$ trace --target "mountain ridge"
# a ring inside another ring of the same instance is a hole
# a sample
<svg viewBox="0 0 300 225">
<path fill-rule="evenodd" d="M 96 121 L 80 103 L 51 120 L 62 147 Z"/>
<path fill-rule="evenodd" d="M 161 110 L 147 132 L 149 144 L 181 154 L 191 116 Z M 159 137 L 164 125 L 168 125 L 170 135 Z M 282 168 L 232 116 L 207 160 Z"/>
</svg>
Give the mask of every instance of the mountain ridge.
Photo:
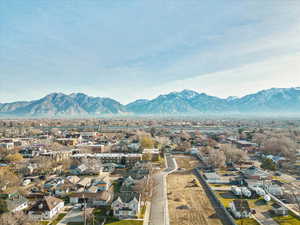
<svg viewBox="0 0 300 225">
<path fill-rule="evenodd" d="M 8 103 L 0 103 L 0 116 L 34 117 L 39 116 L 55 117 L 66 116 L 70 117 L 83 116 L 118 115 L 188 115 L 207 114 L 211 113 L 216 114 L 229 114 L 260 113 L 300 113 L 300 87 L 293 88 L 273 88 L 261 91 L 241 97 L 235 97 L 221 98 L 186 89 L 179 92 L 171 92 L 167 94 L 160 95 L 153 99 L 138 99 L 128 104 L 124 105 L 114 99 L 105 97 L 94 97 L 81 93 L 64 94 L 59 92 L 51 93 L 39 99 L 30 101 L 20 101 Z"/>
</svg>

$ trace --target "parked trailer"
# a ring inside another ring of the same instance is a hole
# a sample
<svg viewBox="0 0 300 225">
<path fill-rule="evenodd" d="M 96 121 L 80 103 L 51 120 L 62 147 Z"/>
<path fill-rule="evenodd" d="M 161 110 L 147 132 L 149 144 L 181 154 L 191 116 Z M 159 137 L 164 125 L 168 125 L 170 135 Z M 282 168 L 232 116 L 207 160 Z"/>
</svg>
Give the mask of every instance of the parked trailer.
<svg viewBox="0 0 300 225">
<path fill-rule="evenodd" d="M 245 197 L 251 197 L 252 194 L 250 190 L 246 187 L 242 187 L 241 189 L 242 193 Z"/>
</svg>

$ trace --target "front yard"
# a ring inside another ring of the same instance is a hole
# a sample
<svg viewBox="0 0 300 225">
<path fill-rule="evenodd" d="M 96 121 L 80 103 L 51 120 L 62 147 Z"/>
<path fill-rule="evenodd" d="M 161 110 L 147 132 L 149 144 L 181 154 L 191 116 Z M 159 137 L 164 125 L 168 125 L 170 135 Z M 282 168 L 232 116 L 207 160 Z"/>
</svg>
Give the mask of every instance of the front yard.
<svg viewBox="0 0 300 225">
<path fill-rule="evenodd" d="M 287 216 L 277 216 L 272 218 L 281 225 L 300 225 L 300 219 L 295 216 L 295 215 L 291 213 Z"/>
<path fill-rule="evenodd" d="M 250 208 L 253 209 L 266 210 L 266 211 L 271 209 L 272 207 L 273 202 L 272 201 L 268 202 L 265 202 L 261 196 L 260 198 L 256 199 L 245 199 L 248 201 L 249 205 Z M 229 207 L 229 205 L 233 200 L 238 199 L 243 199 L 236 196 L 229 191 L 215 191 L 215 195 L 216 194 L 218 198 L 225 207 Z"/>
</svg>

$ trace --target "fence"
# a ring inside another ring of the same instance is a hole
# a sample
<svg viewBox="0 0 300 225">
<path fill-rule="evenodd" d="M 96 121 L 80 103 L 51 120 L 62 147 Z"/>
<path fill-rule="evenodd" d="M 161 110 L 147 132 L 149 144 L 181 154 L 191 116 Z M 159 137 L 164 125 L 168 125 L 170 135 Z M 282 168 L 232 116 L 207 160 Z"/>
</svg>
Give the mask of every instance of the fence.
<svg viewBox="0 0 300 225">
<path fill-rule="evenodd" d="M 214 192 L 208 184 L 201 173 L 196 169 L 194 171 L 197 177 L 203 186 L 206 191 L 208 196 L 211 200 L 213 205 L 215 205 L 216 213 L 222 215 L 219 215 L 221 220 L 222 220 L 223 224 L 228 225 L 237 225 L 234 219 L 233 218 L 220 201 Z"/>
</svg>

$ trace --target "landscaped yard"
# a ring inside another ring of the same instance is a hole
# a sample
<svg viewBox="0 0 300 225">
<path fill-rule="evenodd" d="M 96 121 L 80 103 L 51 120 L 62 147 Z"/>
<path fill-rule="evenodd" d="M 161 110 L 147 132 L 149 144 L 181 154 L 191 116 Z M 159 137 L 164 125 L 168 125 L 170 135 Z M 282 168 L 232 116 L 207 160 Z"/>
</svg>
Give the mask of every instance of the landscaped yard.
<svg viewBox="0 0 300 225">
<path fill-rule="evenodd" d="M 248 201 L 250 209 L 255 209 L 259 208 L 261 210 L 266 210 L 266 211 L 272 208 L 273 201 L 267 202 L 265 202 L 261 196 L 260 198 L 256 199 L 245 199 Z M 229 191 L 214 191 L 221 202 L 225 207 L 229 207 L 229 202 L 230 204 L 233 200 L 238 199 L 240 199 Z"/>
<path fill-rule="evenodd" d="M 273 219 L 281 225 L 300 225 L 300 219 L 295 216 L 295 215 L 291 213 L 287 216 L 281 216 L 273 217 Z"/>
<path fill-rule="evenodd" d="M 137 220 L 121 220 L 123 221 L 119 221 L 110 223 L 106 223 L 106 225 L 142 225 L 143 223 L 143 221 Z"/>
</svg>

